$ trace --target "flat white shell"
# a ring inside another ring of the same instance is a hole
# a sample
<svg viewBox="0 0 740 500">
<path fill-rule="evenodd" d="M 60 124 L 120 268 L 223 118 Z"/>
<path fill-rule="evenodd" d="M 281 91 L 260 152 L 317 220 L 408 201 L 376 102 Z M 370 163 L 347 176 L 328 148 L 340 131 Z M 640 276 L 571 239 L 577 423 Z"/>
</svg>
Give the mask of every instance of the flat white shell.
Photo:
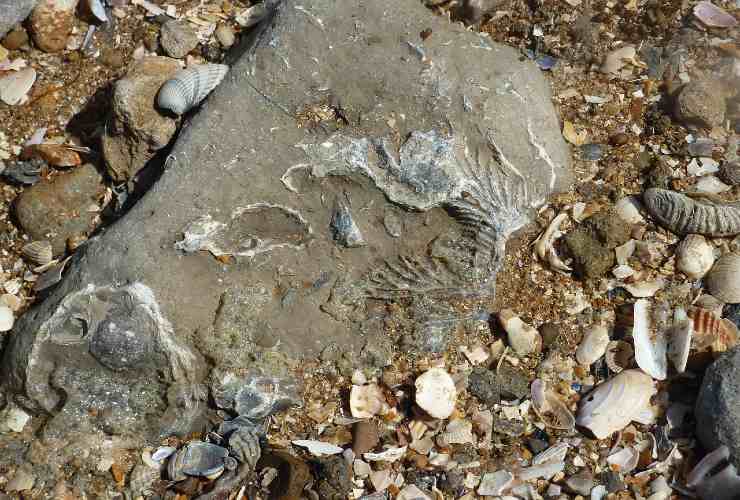
<svg viewBox="0 0 740 500">
<path fill-rule="evenodd" d="M 363 456 L 367 461 L 378 461 L 393 462 L 397 461 L 405 456 L 407 450 L 407 446 L 402 446 L 404 447 L 390 448 L 387 449 L 382 452 L 376 453 L 364 453 Z"/>
<path fill-rule="evenodd" d="M 711 295 L 724 302 L 733 304 L 740 303 L 740 277 L 740 255 L 733 253 L 727 253 L 719 258 L 707 275 L 705 281 L 707 288 Z"/>
<path fill-rule="evenodd" d="M 457 396 L 457 391 L 452 377 L 444 370 L 440 368 L 431 368 L 416 379 L 415 385 L 416 389 L 416 393 L 415 400 L 418 406 L 428 413 L 432 417 L 442 419 L 449 417 L 454 410 Z"/>
<path fill-rule="evenodd" d="M 636 362 L 643 371 L 658 380 L 664 380 L 667 376 L 667 342 L 664 332 L 655 330 L 652 325 L 651 310 L 649 302 L 642 298 L 634 303 L 634 317 L 633 336 Z"/>
<path fill-rule="evenodd" d="M 217 64 L 204 64 L 190 67 L 178 72 L 160 88 L 157 98 L 158 106 L 180 115 L 191 109 L 205 99 L 208 95 L 224 78 L 229 68 L 225 65 Z"/>
<path fill-rule="evenodd" d="M 485 473 L 481 479 L 480 485 L 477 490 L 478 495 L 485 496 L 495 496 L 500 495 L 513 484 L 514 476 L 509 472 L 504 470 L 500 470 L 492 473 Z"/>
<path fill-rule="evenodd" d="M 326 442 L 311 440 L 293 440 L 291 444 L 307 449 L 312 455 L 320 457 L 323 456 L 335 455 L 344 452 L 343 448 L 337 446 L 333 444 Z"/>
<path fill-rule="evenodd" d="M 588 429 L 599 439 L 603 439 L 624 428 L 633 420 L 642 422 L 647 420 L 647 414 L 652 412 L 650 401 L 651 396 L 656 392 L 653 381 L 650 376 L 639 370 L 633 369 L 623 371 L 595 388 L 582 401 L 576 420 L 577 425 Z"/>
<path fill-rule="evenodd" d="M 22 70 L 12 73 L 0 79 L 0 100 L 9 105 L 16 105 L 21 102 L 33 85 L 36 79 L 36 71 L 32 68 L 27 68 Z"/>
<path fill-rule="evenodd" d="M 582 341 L 576 351 L 576 359 L 580 364 L 589 366 L 602 357 L 605 353 L 610 340 L 608 330 L 604 325 L 592 325 L 584 334 Z"/>
<path fill-rule="evenodd" d="M 712 267 L 714 263 L 714 248 L 702 235 L 690 234 L 676 247 L 676 265 L 677 269 L 685 274 L 690 278 L 694 280 L 702 278 Z"/>
</svg>

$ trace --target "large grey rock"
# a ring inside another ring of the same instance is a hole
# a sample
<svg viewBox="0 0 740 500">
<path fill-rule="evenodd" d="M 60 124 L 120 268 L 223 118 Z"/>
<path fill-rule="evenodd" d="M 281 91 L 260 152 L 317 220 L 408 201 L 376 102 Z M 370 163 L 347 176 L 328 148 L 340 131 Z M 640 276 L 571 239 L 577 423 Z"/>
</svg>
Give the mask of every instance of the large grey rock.
<svg viewBox="0 0 740 500">
<path fill-rule="evenodd" d="M 384 335 L 383 329 L 367 326 L 376 302 L 405 296 L 435 305 L 419 308 L 421 316 L 397 307 L 417 327 L 458 314 L 450 304 L 492 295 L 508 235 L 530 220 L 531 212 L 552 192 L 570 182 L 569 158 L 550 99 L 546 81 L 532 63 L 521 61 L 518 53 L 427 12 L 419 2 L 376 1 L 286 0 L 254 35 L 227 76 L 189 123 L 185 123 L 159 181 L 124 217 L 86 245 L 50 297 L 19 320 L 3 359 L 1 380 L 23 405 L 42 409 L 54 416 L 74 415 L 76 429 L 96 428 L 98 422 L 84 411 L 100 402 L 99 390 L 85 399 L 87 378 L 98 373 L 112 395 L 127 391 L 116 404 L 132 418 L 116 420 L 115 431 L 137 440 L 143 417 L 154 425 L 159 415 L 180 415 L 185 424 L 195 418 L 209 367 L 220 373 L 208 379 L 225 406 L 250 408 L 251 389 L 240 391 L 227 382 L 257 380 L 243 373 L 284 376 L 304 357 L 314 357 L 333 342 L 349 353 Z M 352 248 L 336 244 L 330 226 L 337 200 L 346 205 L 366 245 Z M 403 219 L 404 231 L 398 239 L 387 233 L 382 220 L 389 209 Z M 65 340 L 64 325 L 79 323 L 78 316 L 95 318 L 95 324 L 83 321 L 73 343 Z M 134 381 L 153 380 L 144 404 L 133 394 Z M 129 310 L 141 310 L 134 325 L 119 315 L 125 295 Z M 418 34 L 429 27 L 434 34 L 423 42 Z M 257 408 L 273 400 L 263 394 Z"/>
<path fill-rule="evenodd" d="M 37 0 L 0 0 L 0 37 L 2 37 L 13 28 L 14 25 L 23 21 L 30 13 L 37 2 Z"/>
<path fill-rule="evenodd" d="M 707 450 L 714 450 L 723 445 L 728 446 L 735 467 L 740 467 L 740 348 L 736 348 L 724 354 L 711 365 L 706 371 L 696 405 L 695 412 L 697 427 L 697 434 L 702 443 Z"/>
</svg>

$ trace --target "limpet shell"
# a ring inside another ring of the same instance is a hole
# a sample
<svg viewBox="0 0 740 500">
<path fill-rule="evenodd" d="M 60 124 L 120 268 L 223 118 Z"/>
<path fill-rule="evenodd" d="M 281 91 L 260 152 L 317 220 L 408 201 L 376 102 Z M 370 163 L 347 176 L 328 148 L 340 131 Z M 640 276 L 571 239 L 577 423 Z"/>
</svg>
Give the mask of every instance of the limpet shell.
<svg viewBox="0 0 740 500">
<path fill-rule="evenodd" d="M 29 261 L 40 266 L 44 266 L 50 263 L 53 258 L 52 244 L 46 240 L 37 240 L 39 241 L 34 241 L 27 244 L 22 247 L 21 252 Z"/>
<path fill-rule="evenodd" d="M 603 439 L 624 428 L 633 420 L 643 423 L 651 422 L 655 416 L 650 403 L 650 399 L 656 391 L 652 378 L 640 370 L 630 369 L 622 372 L 593 389 L 582 401 L 576 420 L 576 424 L 590 431 L 598 439 Z"/>
<path fill-rule="evenodd" d="M 603 325 L 592 325 L 584 334 L 583 339 L 576 351 L 576 359 L 579 364 L 590 366 L 592 364 L 604 355 L 610 340 L 608 329 Z"/>
<path fill-rule="evenodd" d="M 699 279 L 706 275 L 712 267 L 714 263 L 714 248 L 703 236 L 695 234 L 690 234 L 683 239 L 676 249 L 676 268 L 693 280 Z"/>
<path fill-rule="evenodd" d="M 740 255 L 736 253 L 727 253 L 720 257 L 706 276 L 705 282 L 709 293 L 718 299 L 724 302 L 733 304 L 740 303 Z"/>
<path fill-rule="evenodd" d="M 622 340 L 610 341 L 607 347 L 605 355 L 605 360 L 608 368 L 614 373 L 619 373 L 625 369 L 630 368 L 634 361 L 634 350 L 631 344 Z"/>
<path fill-rule="evenodd" d="M 224 78 L 229 68 L 227 65 L 217 64 L 204 64 L 191 67 L 177 72 L 171 79 L 166 81 L 160 89 L 157 98 L 157 103 L 160 108 L 169 110 L 178 115 L 182 115 L 204 100 L 208 95 Z"/>
</svg>

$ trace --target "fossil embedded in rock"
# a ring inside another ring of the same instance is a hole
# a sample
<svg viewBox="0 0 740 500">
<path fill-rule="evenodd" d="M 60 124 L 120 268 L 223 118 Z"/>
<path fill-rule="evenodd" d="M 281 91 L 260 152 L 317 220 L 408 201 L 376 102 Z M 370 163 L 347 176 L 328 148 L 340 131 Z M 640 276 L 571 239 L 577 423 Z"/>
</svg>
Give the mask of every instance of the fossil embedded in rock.
<svg viewBox="0 0 740 500">
<path fill-rule="evenodd" d="M 191 67 L 178 72 L 160 88 L 157 98 L 158 107 L 169 110 L 178 115 L 182 115 L 203 101 L 214 88 L 222 81 L 228 70 L 228 66 L 219 64 L 205 64 Z"/>
<path fill-rule="evenodd" d="M 719 258 L 707 275 L 705 280 L 707 288 L 710 294 L 722 301 L 730 304 L 740 303 L 740 254 L 734 253 L 727 253 Z"/>
<path fill-rule="evenodd" d="M 663 226 L 675 233 L 680 235 L 691 234 L 700 234 L 713 237 L 730 236 L 740 234 L 740 202 L 726 202 L 711 195 L 697 195 L 689 196 L 677 192 L 656 188 L 650 188 L 643 194 L 643 199 L 648 210 L 654 219 Z"/>
<path fill-rule="evenodd" d="M 638 370 L 631 369 L 623 371 L 611 379 L 597 386 L 582 400 L 576 421 L 577 425 L 586 428 L 598 439 L 603 439 L 627 426 L 632 420 L 644 423 L 652 421 L 655 415 L 650 404 L 650 399 L 655 392 L 654 383 L 650 376 Z"/>
<path fill-rule="evenodd" d="M 457 397 L 457 390 L 451 376 L 443 368 L 431 368 L 416 379 L 415 383 L 416 391 L 415 400 L 418 406 L 434 418 L 443 419 L 449 417 L 454 410 Z"/>
<path fill-rule="evenodd" d="M 367 244 L 359 228 L 356 223 L 348 206 L 344 203 L 337 201 L 331 219 L 330 226 L 333 238 L 337 243 L 345 247 L 350 248 L 364 246 Z"/>
</svg>

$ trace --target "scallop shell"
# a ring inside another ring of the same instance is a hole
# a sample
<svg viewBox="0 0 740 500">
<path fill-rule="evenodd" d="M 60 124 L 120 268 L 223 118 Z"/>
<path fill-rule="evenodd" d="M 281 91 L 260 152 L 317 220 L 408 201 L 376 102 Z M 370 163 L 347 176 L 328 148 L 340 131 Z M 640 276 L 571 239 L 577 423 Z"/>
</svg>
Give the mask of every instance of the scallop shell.
<svg viewBox="0 0 740 500">
<path fill-rule="evenodd" d="M 709 310 L 696 307 L 689 308 L 688 316 L 692 319 L 693 335 L 692 348 L 698 351 L 702 351 L 709 350 L 714 353 L 721 353 L 731 348 L 737 344 L 738 336 L 737 327 L 729 320 L 720 318 Z"/>
<path fill-rule="evenodd" d="M 591 391 L 587 397 L 583 399 L 576 420 L 576 424 L 589 430 L 598 439 L 603 439 L 624 428 L 633 420 L 640 422 L 649 422 L 654 416 L 649 400 L 656 391 L 651 377 L 639 370 L 632 369 L 623 371 L 611 379 L 601 384 Z"/>
<path fill-rule="evenodd" d="M 38 241 L 34 241 L 23 246 L 21 250 L 22 254 L 30 261 L 40 266 L 44 266 L 50 263 L 53 258 L 52 244 L 46 240 L 40 240 Z"/>
<path fill-rule="evenodd" d="M 667 341 L 661 328 L 656 328 L 652 310 L 648 301 L 641 298 L 634 303 L 634 317 L 633 336 L 636 362 L 643 371 L 658 380 L 664 380 L 667 376 Z"/>
<path fill-rule="evenodd" d="M 702 278 L 712 267 L 714 263 L 714 248 L 703 236 L 695 234 L 690 234 L 676 247 L 676 265 L 677 269 L 687 275 L 690 279 L 694 280 Z"/>
<path fill-rule="evenodd" d="M 735 304 L 740 302 L 740 270 L 740 255 L 736 253 L 727 253 L 719 258 L 707 275 L 705 280 L 708 291 L 712 295 L 723 302 Z"/>
<path fill-rule="evenodd" d="M 169 110 L 178 115 L 182 115 L 204 100 L 208 95 L 223 79 L 229 69 L 228 65 L 214 64 L 205 64 L 191 67 L 178 72 L 160 88 L 157 99 L 158 107 Z"/>
<path fill-rule="evenodd" d="M 740 202 L 725 202 L 710 195 L 695 195 L 691 197 L 677 192 L 656 188 L 651 188 L 644 193 L 643 200 L 648 211 L 657 222 L 672 232 L 680 235 L 693 234 L 700 234 L 715 237 L 732 236 L 740 233 Z"/>
<path fill-rule="evenodd" d="M 416 379 L 415 384 L 416 391 L 415 400 L 417 405 L 431 416 L 438 419 L 443 419 L 448 417 L 453 413 L 457 397 L 457 391 L 452 377 L 442 368 L 431 368 Z"/>
<path fill-rule="evenodd" d="M 614 373 L 619 373 L 624 370 L 631 367 L 634 361 L 634 350 L 631 344 L 622 340 L 610 341 L 607 347 L 605 355 L 605 360 L 608 368 Z"/>
<path fill-rule="evenodd" d="M 576 351 L 576 359 L 579 364 L 590 366 L 592 364 L 604 355 L 610 340 L 608 329 L 602 325 L 594 325 L 584 333 L 583 339 Z"/>
</svg>

